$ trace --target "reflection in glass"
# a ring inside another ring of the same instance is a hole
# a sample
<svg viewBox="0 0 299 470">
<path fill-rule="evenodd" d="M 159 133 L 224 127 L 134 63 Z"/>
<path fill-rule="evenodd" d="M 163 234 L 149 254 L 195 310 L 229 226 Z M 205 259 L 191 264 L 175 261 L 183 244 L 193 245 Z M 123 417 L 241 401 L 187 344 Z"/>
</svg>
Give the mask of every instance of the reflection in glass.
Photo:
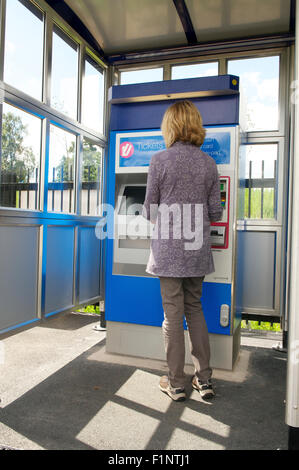
<svg viewBox="0 0 299 470">
<path fill-rule="evenodd" d="M 57 27 L 54 26 L 53 34 L 52 55 L 51 95 L 51 106 L 76 120 L 77 118 L 77 97 L 78 75 L 78 49 L 77 44 L 73 41 Z"/>
<path fill-rule="evenodd" d="M 101 189 L 101 180 L 102 158 L 102 148 L 92 143 L 85 138 L 83 141 L 83 156 L 81 172 L 81 214 L 84 215 L 93 215 L 91 216 L 99 215 L 99 206 L 101 202 L 101 197 L 100 193 Z"/>
<path fill-rule="evenodd" d="M 104 76 L 103 71 L 98 64 L 89 57 L 85 61 L 85 74 L 83 83 L 82 98 L 82 123 L 100 133 L 103 133 L 103 123 L 104 101 Z"/>
<path fill-rule="evenodd" d="M 48 211 L 71 213 L 74 213 L 74 200 L 75 196 L 74 191 L 75 172 L 76 150 L 76 139 L 75 135 L 51 124 L 50 127 L 50 142 L 49 161 L 48 184 Z"/>
<path fill-rule="evenodd" d="M 121 72 L 121 85 L 141 83 L 160 81 L 164 80 L 163 79 L 163 68 L 154 68 L 152 69 L 144 69 L 140 70 L 128 71 Z"/>
<path fill-rule="evenodd" d="M 258 219 L 276 219 L 277 181 L 277 162 L 278 144 L 254 144 L 242 146 L 242 150 L 245 151 L 246 158 L 245 189 L 245 218 Z"/>
<path fill-rule="evenodd" d="M 35 210 L 38 210 L 40 161 L 41 135 L 41 119 L 33 115 L 23 111 L 4 102 L 3 107 L 2 130 L 2 150 L 0 160 L 0 205 L 4 207 L 8 207 Z"/>
<path fill-rule="evenodd" d="M 279 101 L 279 56 L 265 57 L 248 59 L 232 60 L 228 62 L 228 74 L 240 76 L 240 82 L 241 100 L 245 115 L 241 118 L 245 121 L 245 125 L 244 131 L 274 131 L 278 129 Z"/>
<path fill-rule="evenodd" d="M 43 13 L 30 2 L 23 2 L 16 0 L 10 0 L 6 2 L 5 46 L 4 65 L 4 81 L 16 88 L 41 101 L 42 97 L 43 59 L 43 36 L 44 32 Z"/>
<path fill-rule="evenodd" d="M 171 79 L 179 79 L 194 78 L 218 75 L 218 62 L 212 62 L 208 63 L 193 64 L 185 65 L 173 66 L 171 70 Z"/>
</svg>

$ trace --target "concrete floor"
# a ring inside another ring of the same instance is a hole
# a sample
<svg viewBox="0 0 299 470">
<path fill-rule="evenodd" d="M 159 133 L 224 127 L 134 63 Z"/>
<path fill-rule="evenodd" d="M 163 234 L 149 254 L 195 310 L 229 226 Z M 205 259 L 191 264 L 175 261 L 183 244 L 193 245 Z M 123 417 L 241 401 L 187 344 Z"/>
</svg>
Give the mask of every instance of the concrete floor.
<svg viewBox="0 0 299 470">
<path fill-rule="evenodd" d="M 92 316 L 67 314 L 62 316 L 52 317 L 35 327 L 0 338 L 1 351 L 0 362 L 0 446 L 27 450 L 32 449 L 61 450 L 72 449 L 125 450 L 220 450 L 287 449 L 287 429 L 284 416 L 285 410 L 286 354 L 272 349 L 272 345 L 279 341 L 279 336 L 243 335 L 240 357 L 233 372 L 214 370 L 214 381 L 217 397 L 209 403 L 202 401 L 198 393 L 189 386 L 187 401 L 177 404 L 158 390 L 159 377 L 166 372 L 166 362 L 107 354 L 105 350 L 105 332 L 93 330 L 93 326 L 98 324 L 98 319 Z M 186 373 L 192 376 L 192 366 L 186 366 Z"/>
</svg>

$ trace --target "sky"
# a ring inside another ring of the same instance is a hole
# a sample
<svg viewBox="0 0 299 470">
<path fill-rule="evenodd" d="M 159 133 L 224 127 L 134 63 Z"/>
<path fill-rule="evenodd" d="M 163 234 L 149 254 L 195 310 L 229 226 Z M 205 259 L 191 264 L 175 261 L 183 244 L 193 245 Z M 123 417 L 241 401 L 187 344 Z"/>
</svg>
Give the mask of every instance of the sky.
<svg viewBox="0 0 299 470">
<path fill-rule="evenodd" d="M 42 67 L 43 22 L 16 0 L 8 0 L 7 6 L 5 61 L 4 80 L 35 98 L 41 99 Z M 251 131 L 268 130 L 276 130 L 278 126 L 278 92 L 279 56 L 228 61 L 228 73 L 240 76 L 241 94 L 246 102 L 247 112 L 247 130 Z M 53 63 L 52 104 L 59 109 L 64 110 L 74 117 L 76 112 L 77 69 L 78 63 L 77 52 L 64 42 L 59 36 L 54 33 L 53 38 Z M 102 112 L 103 108 L 103 79 L 96 69 L 86 62 L 86 80 L 84 84 L 83 118 L 86 125 L 102 130 L 103 126 Z M 266 159 L 265 176 L 273 176 L 273 162 L 277 157 L 277 145 L 272 145 L 264 146 L 250 146 L 247 150 L 247 160 L 253 160 L 254 174 L 259 173 L 262 159 Z M 217 75 L 218 71 L 217 61 L 204 64 L 195 64 L 172 67 L 172 79 Z M 122 84 L 163 80 L 163 68 L 156 68 L 122 73 L 121 80 Z M 23 119 L 30 124 L 30 131 L 26 139 L 36 152 L 40 141 L 40 132 L 28 116 Z M 52 152 L 54 161 L 54 154 L 61 155 L 63 143 L 59 144 L 62 139 L 55 138 L 55 148 Z"/>
<path fill-rule="evenodd" d="M 5 57 L 4 80 L 8 83 L 35 98 L 41 101 L 42 95 L 43 40 L 43 21 L 16 0 L 9 0 L 7 3 L 5 41 Z M 52 106 L 76 119 L 77 103 L 78 68 L 78 52 L 71 47 L 59 36 L 54 31 L 53 36 L 52 78 L 51 91 L 51 102 Z M 103 76 L 90 63 L 86 61 L 86 78 L 83 89 L 84 104 L 84 122 L 91 128 L 103 132 L 103 105 L 104 83 Z M 88 113 L 85 111 L 88 106 Z"/>
<path fill-rule="evenodd" d="M 240 88 L 242 97 L 245 103 L 246 122 L 247 124 L 246 131 L 269 131 L 278 129 L 278 102 L 279 92 L 278 88 L 279 80 L 279 56 L 236 60 L 228 60 L 228 74 L 240 76 Z M 272 178 L 274 174 L 274 161 L 277 159 L 278 149 L 277 143 L 264 145 L 250 145 L 246 146 L 246 175 L 248 178 L 249 172 L 249 161 L 252 161 L 252 177 L 257 178 L 261 177 L 262 162 L 264 159 L 264 177 Z M 176 79 L 193 78 L 203 76 L 213 76 L 218 74 L 218 62 L 211 62 L 203 64 L 181 65 L 172 68 L 172 79 Z M 163 68 L 156 68 L 129 72 L 121 72 L 121 84 L 137 83 L 154 81 L 163 79 Z"/>
</svg>

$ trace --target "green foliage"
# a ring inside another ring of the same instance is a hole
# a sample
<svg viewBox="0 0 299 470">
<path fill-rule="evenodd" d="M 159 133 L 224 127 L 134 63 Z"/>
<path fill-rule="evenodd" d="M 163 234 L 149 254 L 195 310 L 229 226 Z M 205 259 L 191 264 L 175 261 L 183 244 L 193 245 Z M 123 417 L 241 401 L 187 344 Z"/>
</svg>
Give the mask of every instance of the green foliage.
<svg viewBox="0 0 299 470">
<path fill-rule="evenodd" d="M 2 143 L 1 166 L 2 173 L 13 174 L 16 182 L 27 182 L 28 172 L 31 176 L 36 166 L 35 157 L 32 148 L 24 145 L 24 138 L 27 133 L 27 126 L 23 124 L 21 118 L 10 112 L 3 114 L 2 127 Z"/>
<path fill-rule="evenodd" d="M 274 212 L 274 197 L 275 193 L 273 188 L 265 188 L 263 194 L 263 213 L 261 213 L 262 190 L 259 188 L 252 188 L 251 191 L 251 198 L 250 219 L 273 219 L 275 215 Z M 249 190 L 248 187 L 245 191 L 245 218 L 249 218 Z"/>
<path fill-rule="evenodd" d="M 97 150 L 97 147 L 92 144 L 88 142 L 84 142 L 83 147 L 83 165 L 82 180 L 83 182 L 94 181 L 94 182 L 99 181 L 99 168 L 101 168 L 101 163 L 102 157 L 101 152 Z"/>
<path fill-rule="evenodd" d="M 248 329 L 270 331 L 280 332 L 281 331 L 279 323 L 274 323 L 271 326 L 271 322 L 265 322 L 251 321 L 253 320 L 248 321 L 248 325 L 247 325 L 245 320 L 242 320 L 241 324 L 241 328 L 246 329 Z"/>
<path fill-rule="evenodd" d="M 87 142 L 84 142 L 83 147 L 83 158 L 82 165 L 83 169 L 82 174 L 82 182 L 95 182 L 99 181 L 99 168 L 101 168 L 101 152 L 97 150 L 97 147 L 91 143 Z M 75 149 L 75 141 L 70 146 L 65 148 L 65 155 L 63 155 L 57 168 L 56 167 L 55 182 L 69 181 L 73 181 L 74 175 Z"/>
<path fill-rule="evenodd" d="M 69 147 L 65 146 L 65 155 L 63 155 L 58 166 L 55 170 L 56 170 L 55 174 L 55 178 L 53 178 L 53 182 L 60 182 L 73 181 L 74 177 L 74 173 L 75 151 L 75 142 L 72 142 L 70 146 Z"/>
<path fill-rule="evenodd" d="M 91 313 L 100 315 L 101 313 L 98 305 L 94 306 L 95 305 L 89 305 L 85 307 L 78 310 L 78 312 L 83 313 Z"/>
</svg>

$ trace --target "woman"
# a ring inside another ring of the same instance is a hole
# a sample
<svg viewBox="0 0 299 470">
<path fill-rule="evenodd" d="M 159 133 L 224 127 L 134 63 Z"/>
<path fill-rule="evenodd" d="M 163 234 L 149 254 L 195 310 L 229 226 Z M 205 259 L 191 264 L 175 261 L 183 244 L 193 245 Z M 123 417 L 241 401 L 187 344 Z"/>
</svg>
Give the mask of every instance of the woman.
<svg viewBox="0 0 299 470">
<path fill-rule="evenodd" d="M 183 319 L 185 315 L 188 328 L 192 359 L 195 367 L 195 374 L 192 380 L 192 386 L 205 398 L 211 398 L 214 394 L 211 378 L 212 371 L 209 365 L 210 351 L 208 333 L 201 305 L 202 284 L 205 275 L 215 271 L 210 245 L 210 222 L 220 220 L 222 215 L 219 179 L 216 163 L 212 158 L 200 150 L 205 134 L 200 113 L 192 102 L 184 100 L 171 105 L 165 112 L 161 127 L 167 150 L 154 154 L 151 160 L 148 176 L 147 188 L 143 214 L 148 219 L 155 223 L 154 235 L 151 241 L 151 250 L 146 272 L 159 277 L 164 315 L 162 328 L 169 373 L 161 378 L 159 388 L 177 402 L 185 399 L 185 376 L 184 371 L 185 353 Z"/>
</svg>

